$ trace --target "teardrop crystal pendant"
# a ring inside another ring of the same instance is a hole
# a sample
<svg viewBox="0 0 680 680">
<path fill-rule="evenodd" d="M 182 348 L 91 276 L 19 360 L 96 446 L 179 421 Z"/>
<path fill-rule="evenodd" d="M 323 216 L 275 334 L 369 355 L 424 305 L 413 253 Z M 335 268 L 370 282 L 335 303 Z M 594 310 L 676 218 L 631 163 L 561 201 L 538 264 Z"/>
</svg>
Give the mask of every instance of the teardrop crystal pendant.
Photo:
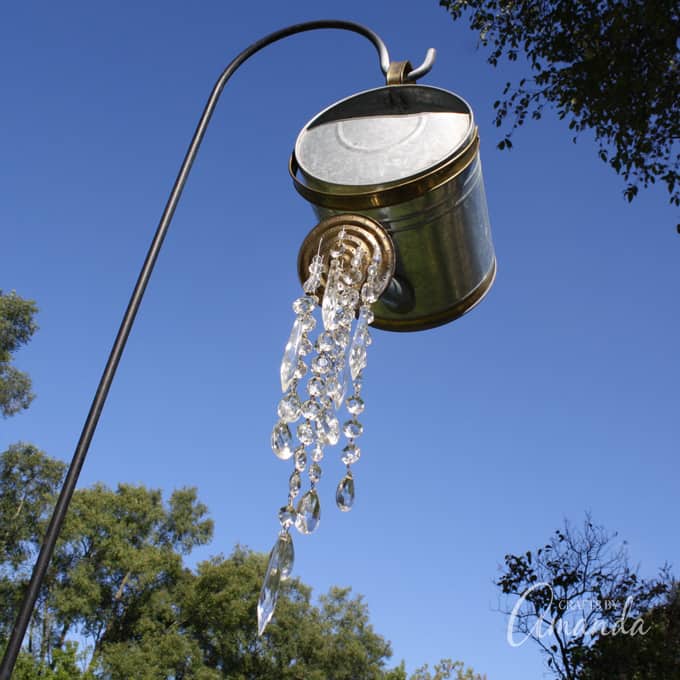
<svg viewBox="0 0 680 680">
<path fill-rule="evenodd" d="M 338 485 L 336 492 L 336 504 L 339 509 L 344 512 L 350 511 L 354 504 L 355 492 L 354 482 L 352 474 L 348 470 L 348 472 Z"/>
<path fill-rule="evenodd" d="M 293 379 L 297 365 L 300 346 L 303 339 L 303 326 L 300 315 L 295 320 L 287 343 L 285 347 L 280 369 L 281 388 L 283 392 L 287 391 Z"/>
<path fill-rule="evenodd" d="M 271 446 L 274 453 L 280 460 L 287 460 L 293 455 L 292 440 L 292 435 L 288 426 L 285 422 L 279 421 L 275 426 L 272 432 L 271 439 Z"/>
<path fill-rule="evenodd" d="M 304 494 L 297 507 L 297 514 L 295 526 L 301 534 L 311 534 L 317 527 L 320 521 L 320 517 L 321 513 L 319 497 L 315 489 L 313 489 Z"/>
<path fill-rule="evenodd" d="M 292 571 L 294 559 L 294 551 L 292 539 L 286 531 L 282 531 L 279 535 L 276 542 L 271 550 L 263 584 L 257 606 L 258 624 L 258 635 L 261 636 L 273 615 L 279 595 L 281 581 L 286 579 Z"/>
</svg>

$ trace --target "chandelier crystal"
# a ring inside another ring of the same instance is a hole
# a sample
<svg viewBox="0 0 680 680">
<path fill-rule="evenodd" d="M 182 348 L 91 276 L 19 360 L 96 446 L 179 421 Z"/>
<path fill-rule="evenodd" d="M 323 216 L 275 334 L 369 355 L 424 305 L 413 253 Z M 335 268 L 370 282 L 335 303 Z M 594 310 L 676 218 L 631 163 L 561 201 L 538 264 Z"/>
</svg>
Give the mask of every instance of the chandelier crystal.
<svg viewBox="0 0 680 680">
<path fill-rule="evenodd" d="M 361 449 L 357 443 L 365 428 L 358 418 L 364 412 L 364 401 L 361 395 L 363 372 L 367 365 L 367 350 L 372 341 L 369 326 L 373 320 L 372 306 L 388 285 L 394 270 L 394 255 L 389 236 L 377 222 L 364 217 L 340 215 L 320 223 L 308 236 L 301 251 L 301 259 L 312 244 L 317 244 L 316 253 L 310 258 L 303 286 L 304 295 L 293 302 L 295 317 L 280 367 L 282 395 L 277 408 L 278 419 L 271 433 L 271 448 L 277 459 L 293 461 L 293 469 L 289 477 L 287 502 L 279 511 L 280 532 L 271 551 L 258 604 L 258 632 L 261 636 L 274 613 L 282 581 L 291 575 L 294 561 L 294 549 L 291 527 L 304 535 L 313 533 L 321 521 L 321 503 L 317 487 L 322 475 L 321 463 L 326 449 L 345 439 L 339 456 L 346 469 L 336 488 L 335 498 L 338 509 L 346 513 L 354 506 L 355 486 L 352 467 L 360 459 Z M 303 486 L 303 475 L 306 471 L 308 489 L 300 496 Z"/>
</svg>

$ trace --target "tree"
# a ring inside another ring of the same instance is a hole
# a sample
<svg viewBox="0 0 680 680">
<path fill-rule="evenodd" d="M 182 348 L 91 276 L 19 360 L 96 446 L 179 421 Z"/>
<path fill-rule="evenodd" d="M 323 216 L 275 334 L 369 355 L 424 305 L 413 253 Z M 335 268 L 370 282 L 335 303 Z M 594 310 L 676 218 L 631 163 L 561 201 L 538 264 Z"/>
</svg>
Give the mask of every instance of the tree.
<svg viewBox="0 0 680 680">
<path fill-rule="evenodd" d="M 34 397 L 31 391 L 31 381 L 29 376 L 11 365 L 14 353 L 29 341 L 37 328 L 33 319 L 38 309 L 33 301 L 23 299 L 13 292 L 5 295 L 0 289 L 0 411 L 4 417 L 8 417 L 28 407 Z"/>
<path fill-rule="evenodd" d="M 643 615 L 646 634 L 633 637 L 599 635 L 587 653 L 583 665 L 581 680 L 671 680 L 680 679 L 680 593 L 676 586 L 668 594 L 666 600 Z"/>
<path fill-rule="evenodd" d="M 530 71 L 515 85 L 508 81 L 503 91 L 503 98 L 495 102 L 495 124 L 499 127 L 510 118 L 513 124 L 498 145 L 500 149 L 512 147 L 511 132 L 523 125 L 527 118 L 540 119 L 546 105 L 554 106 L 560 118 L 569 118 L 569 128 L 577 133 L 591 128 L 598 143 L 600 158 L 611 166 L 628 183 L 623 193 L 630 202 L 638 192 L 639 185 L 646 187 L 658 180 L 666 185 L 672 204 L 680 205 L 680 155 L 677 144 L 680 137 L 680 75 L 677 42 L 680 31 L 680 10 L 676 0 L 547 0 L 439 0 L 456 21 L 468 11 L 470 27 L 478 32 L 481 44 L 492 49 L 486 61 L 496 67 L 503 57 L 515 62 L 523 53 Z"/>
<path fill-rule="evenodd" d="M 347 588 L 332 588 L 314 604 L 310 588 L 297 579 L 288 579 L 283 585 L 275 617 L 262 638 L 257 635 L 256 608 L 267 557 L 238 546 L 229 557 L 214 557 L 189 570 L 182 559 L 197 546 L 206 544 L 212 536 L 212 523 L 194 488 L 176 490 L 165 503 L 161 491 L 122 483 L 115 490 L 99 484 L 75 492 L 66 522 L 31 620 L 25 647 L 15 671 L 16 680 L 104 679 L 109 680 L 221 680 L 408 680 L 403 664 L 389 669 L 390 644 L 371 627 L 367 604 Z M 0 648 L 6 639 L 64 471 L 64 466 L 29 445 L 16 445 L 0 457 L 0 599 L 5 605 L 0 616 Z M 434 679 L 480 680 L 469 670 L 463 675 L 461 663 L 443 662 L 436 667 Z M 412 676 L 412 680 L 433 680 L 425 667 Z"/>
<path fill-rule="evenodd" d="M 675 583 L 667 568 L 662 569 L 660 576 L 652 580 L 641 579 L 629 565 L 625 545 L 616 544 L 616 534 L 610 534 L 587 518 L 580 530 L 574 530 L 567 521 L 564 528 L 556 530 L 548 543 L 536 550 L 516 555 L 506 554 L 504 571 L 496 583 L 508 599 L 503 611 L 508 617 L 508 640 L 517 647 L 529 638 L 537 643 L 555 677 L 561 680 L 582 680 L 588 664 L 592 664 L 607 651 L 609 642 L 616 640 L 611 649 L 622 648 L 656 630 L 650 641 L 659 633 L 658 616 L 652 613 L 675 591 Z M 675 672 L 680 674 L 680 658 L 674 656 Z M 610 674 L 603 677 L 620 679 Z M 665 679 L 678 676 L 658 676 Z"/>
<path fill-rule="evenodd" d="M 463 663 L 459 661 L 453 661 L 450 659 L 444 659 L 439 663 L 434 666 L 434 676 L 429 672 L 427 664 L 416 670 L 414 674 L 411 676 L 410 680 L 447 680 L 451 678 L 454 680 L 486 680 L 486 677 L 475 673 L 471 668 L 465 668 Z"/>
</svg>

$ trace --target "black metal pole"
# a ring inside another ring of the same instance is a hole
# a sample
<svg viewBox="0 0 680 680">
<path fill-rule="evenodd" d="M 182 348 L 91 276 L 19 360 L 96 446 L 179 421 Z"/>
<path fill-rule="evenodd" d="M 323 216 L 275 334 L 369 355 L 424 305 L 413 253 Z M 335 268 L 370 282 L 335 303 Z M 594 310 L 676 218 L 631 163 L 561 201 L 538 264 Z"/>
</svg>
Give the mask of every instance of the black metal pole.
<svg viewBox="0 0 680 680">
<path fill-rule="evenodd" d="M 378 52 L 384 74 L 389 64 L 389 57 L 385 44 L 375 33 L 360 24 L 338 20 L 319 20 L 294 25 L 272 33 L 255 43 L 239 54 L 226 68 L 218 79 L 210 95 L 172 189 L 133 291 L 99 383 L 49 524 L 0 667 L 0 680 L 9 680 L 18 656 L 32 612 L 48 567 L 73 493 L 119 362 L 156 261 L 188 176 L 221 93 L 228 80 L 243 62 L 266 46 L 294 34 L 317 29 L 339 29 L 354 32 L 364 36 L 372 42 Z"/>
</svg>

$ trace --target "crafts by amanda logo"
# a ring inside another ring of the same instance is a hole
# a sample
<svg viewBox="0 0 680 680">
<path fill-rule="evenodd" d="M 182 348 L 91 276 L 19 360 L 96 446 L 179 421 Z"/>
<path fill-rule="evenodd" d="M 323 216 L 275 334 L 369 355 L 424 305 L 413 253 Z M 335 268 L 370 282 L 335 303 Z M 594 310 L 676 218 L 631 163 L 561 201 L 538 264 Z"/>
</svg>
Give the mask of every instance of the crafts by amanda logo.
<svg viewBox="0 0 680 680">
<path fill-rule="evenodd" d="M 506 634 L 507 643 L 513 647 L 520 647 L 529 639 L 548 642 L 549 638 L 559 638 L 563 640 L 567 638 L 626 635 L 630 636 L 645 635 L 649 629 L 644 623 L 643 617 L 631 617 L 634 601 L 630 596 L 622 603 L 611 600 L 593 600 L 588 598 L 568 600 L 557 598 L 550 583 L 542 582 L 529 587 L 515 603 L 510 613 Z M 542 594 L 542 604 L 537 612 L 532 594 Z"/>
</svg>

